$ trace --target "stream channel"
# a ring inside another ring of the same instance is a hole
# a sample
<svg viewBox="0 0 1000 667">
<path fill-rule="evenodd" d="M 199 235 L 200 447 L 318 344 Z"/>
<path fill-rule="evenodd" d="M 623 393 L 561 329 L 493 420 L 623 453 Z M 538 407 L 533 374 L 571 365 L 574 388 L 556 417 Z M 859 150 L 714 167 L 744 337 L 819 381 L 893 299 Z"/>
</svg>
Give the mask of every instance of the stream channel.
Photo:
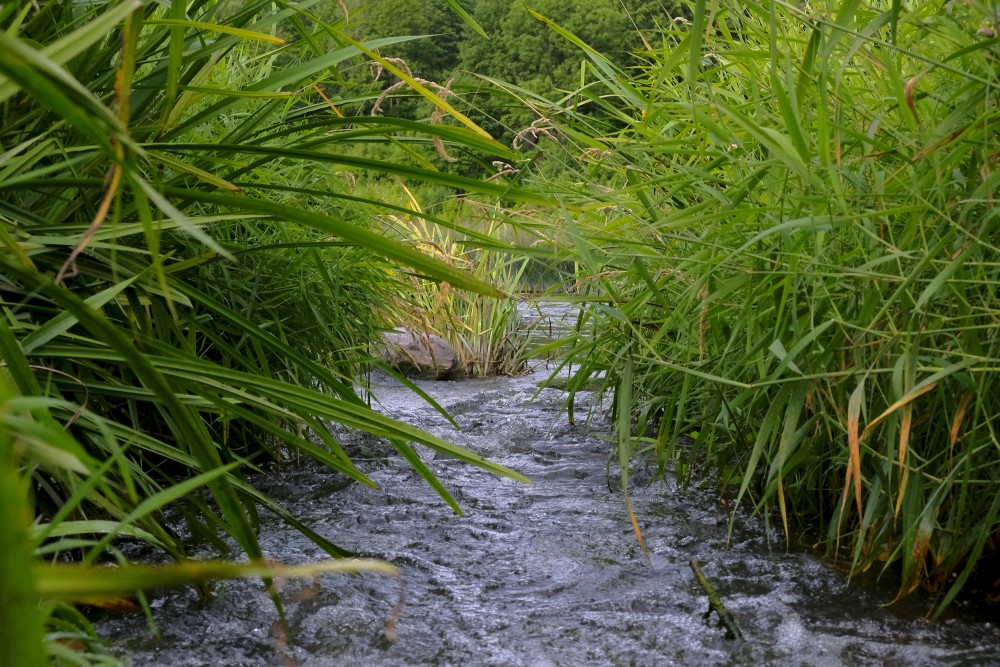
<svg viewBox="0 0 1000 667">
<path fill-rule="evenodd" d="M 374 387 L 384 413 L 446 438 L 529 476 L 535 483 L 526 486 L 421 450 L 424 460 L 456 497 L 466 516 L 456 516 L 389 445 L 359 434 L 342 434 L 345 447 L 380 489 L 365 488 L 310 462 L 280 466 L 257 483 L 327 539 L 360 555 L 383 558 L 401 567 L 404 583 L 380 575 L 327 575 L 315 581 L 285 581 L 281 593 L 288 617 L 289 633 L 277 630 L 277 615 L 259 581 L 231 581 L 215 585 L 215 598 L 202 603 L 187 589 L 158 592 L 150 601 L 161 636 L 153 638 L 142 615 L 104 617 L 96 626 L 117 653 L 134 665 L 239 667 L 299 665 L 564 667 L 594 665 L 1000 665 L 1000 624 L 996 610 L 957 602 L 937 624 L 922 619 L 931 601 L 919 594 L 886 608 L 896 591 L 891 581 L 849 582 L 846 570 L 803 548 L 785 551 L 784 539 L 757 519 L 739 517 L 729 538 L 730 512 L 711 491 L 677 488 L 670 478 L 632 487 L 632 502 L 653 561 L 650 568 L 638 545 L 619 490 L 609 489 L 607 425 L 596 419 L 590 424 L 567 425 L 561 390 L 537 388 L 548 375 L 544 365 L 521 377 L 420 383 L 462 426 L 457 432 L 431 407 L 395 380 L 381 378 Z M 260 538 L 266 557 L 286 564 L 322 560 L 324 552 L 273 516 L 264 515 Z M 696 558 L 742 629 L 746 642 L 726 639 L 714 616 L 706 622 L 707 600 L 688 566 Z M 402 587 L 406 594 L 392 643 L 384 631 Z M 600 398 L 583 394 L 582 404 Z"/>
</svg>

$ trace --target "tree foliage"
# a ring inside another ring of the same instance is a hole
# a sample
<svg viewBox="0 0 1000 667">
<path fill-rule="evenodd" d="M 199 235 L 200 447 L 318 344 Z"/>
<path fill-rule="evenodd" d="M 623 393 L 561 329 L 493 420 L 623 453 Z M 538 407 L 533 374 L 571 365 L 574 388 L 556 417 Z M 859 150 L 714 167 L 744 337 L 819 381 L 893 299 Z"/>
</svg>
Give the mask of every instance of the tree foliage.
<svg viewBox="0 0 1000 667">
<path fill-rule="evenodd" d="M 661 3 L 644 0 L 581 0 L 569 3 L 558 0 L 476 0 L 464 3 L 470 15 L 489 36 L 485 38 L 453 12 L 443 0 L 415 5 L 405 0 L 374 0 L 363 12 L 362 35 L 368 39 L 403 34 L 435 34 L 441 37 L 396 45 L 382 54 L 404 59 L 415 75 L 442 83 L 454 75 L 458 77 L 457 89 L 471 109 L 469 113 L 487 130 L 509 142 L 514 134 L 531 124 L 538 116 L 516 97 L 500 94 L 486 79 L 503 82 L 550 99 L 557 99 L 580 86 L 582 53 L 531 14 L 530 9 L 568 29 L 623 69 L 633 64 L 635 53 L 645 48 L 644 34 L 652 34 L 658 24 L 670 20 Z M 417 104 L 392 106 L 393 114 L 417 114 Z"/>
</svg>

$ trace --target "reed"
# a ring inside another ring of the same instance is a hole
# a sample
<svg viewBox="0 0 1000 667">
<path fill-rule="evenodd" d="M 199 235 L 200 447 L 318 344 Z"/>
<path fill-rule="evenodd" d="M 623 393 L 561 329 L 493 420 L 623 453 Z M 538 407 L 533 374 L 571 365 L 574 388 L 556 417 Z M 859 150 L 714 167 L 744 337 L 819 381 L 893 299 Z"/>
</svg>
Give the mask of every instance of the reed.
<svg viewBox="0 0 1000 667">
<path fill-rule="evenodd" d="M 988 3 L 822 3 L 734 2 L 690 2 L 654 36 L 636 69 L 622 71 L 556 24 L 551 28 L 580 47 L 588 82 L 570 109 L 550 110 L 569 151 L 577 150 L 579 183 L 593 168 L 585 158 L 599 150 L 607 193 L 579 190 L 575 211 L 567 212 L 565 258 L 578 262 L 583 290 L 598 302 L 583 316 L 596 335 L 569 349 L 577 371 L 570 388 L 599 377 L 614 393 L 622 461 L 634 455 L 654 456 L 689 479 L 695 469 L 715 480 L 731 500 L 779 523 L 789 543 L 820 534 L 830 554 L 848 554 L 856 572 L 873 567 L 899 575 L 899 598 L 922 586 L 935 592 L 934 617 L 949 605 L 1000 543 L 1000 443 L 997 438 L 1000 262 L 996 192 L 1000 191 L 997 15 Z"/>
<path fill-rule="evenodd" d="M 78 663 L 110 661 L 71 602 L 211 576 L 272 576 L 277 568 L 263 565 L 256 537 L 259 507 L 266 507 L 337 558 L 344 553 L 254 487 L 247 474 L 292 452 L 311 457 L 358 483 L 373 485 L 342 450 L 327 424 L 335 422 L 388 438 L 457 512 L 460 507 L 412 449 L 417 444 L 502 475 L 521 475 L 373 411 L 356 395 L 355 384 L 368 344 L 384 326 L 400 266 L 457 288 L 498 296 L 499 290 L 441 260 L 392 239 L 371 223 L 386 207 L 351 193 L 338 172 L 381 174 L 497 196 L 506 186 L 356 155 L 351 147 L 364 142 L 434 142 L 507 159 L 510 152 L 417 81 L 407 82 L 457 123 L 432 125 L 390 118 L 344 118 L 339 112 L 343 83 L 338 69 L 353 58 L 378 59 L 375 49 L 407 37 L 356 43 L 342 28 L 309 13 L 314 1 L 279 7 L 267 2 L 86 3 L 58 0 L 41 5 L 9 3 L 0 6 L 0 371 L 0 527 L 3 539 L 0 585 L 0 663 L 29 667 L 48 659 Z M 185 561 L 192 541 L 181 538 L 165 513 L 182 518 L 194 539 L 225 552 L 227 536 L 251 564 L 193 567 Z M 120 540 L 144 540 L 177 564 L 155 572 L 121 563 L 113 586 L 100 564 L 119 563 Z M 316 572 L 341 566 L 318 564 Z M 299 434 L 313 432 L 319 444 Z"/>
<path fill-rule="evenodd" d="M 412 274 L 408 290 L 403 291 L 397 301 L 395 324 L 442 337 L 455 349 L 466 374 L 470 376 L 513 375 L 525 370 L 532 321 L 521 317 L 517 302 L 532 260 L 504 238 L 516 234 L 515 226 L 503 217 L 490 216 L 484 208 L 476 208 L 482 217 L 464 226 L 453 221 L 442 225 L 430 220 L 409 215 L 392 217 L 388 220 L 400 240 L 502 291 L 505 296 L 497 298 L 455 289 L 447 282 L 431 283 Z M 467 204 L 446 211 L 454 219 L 470 211 Z M 417 200 L 411 197 L 409 204 L 415 211 L 423 212 Z"/>
</svg>

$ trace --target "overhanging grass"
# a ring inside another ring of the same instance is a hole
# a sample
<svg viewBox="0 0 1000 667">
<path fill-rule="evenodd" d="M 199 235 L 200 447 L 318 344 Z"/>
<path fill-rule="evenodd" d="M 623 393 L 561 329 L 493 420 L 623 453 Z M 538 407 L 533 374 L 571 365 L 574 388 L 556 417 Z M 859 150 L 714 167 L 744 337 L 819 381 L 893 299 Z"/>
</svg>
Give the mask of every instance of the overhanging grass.
<svg viewBox="0 0 1000 667">
<path fill-rule="evenodd" d="M 391 239 L 375 226 L 378 203 L 352 195 L 334 169 L 381 173 L 495 195 L 509 189 L 431 170 L 352 156 L 349 146 L 374 141 L 442 142 L 474 152 L 510 153 L 479 130 L 364 118 L 352 129 L 335 113 L 343 83 L 338 68 L 350 58 L 406 37 L 356 44 L 336 25 L 307 14 L 313 0 L 289 8 L 253 1 L 235 9 L 219 2 L 86 4 L 56 1 L 38 7 L 0 6 L 0 345 L 0 482 L 4 577 L 0 577 L 0 663 L 29 666 L 42 663 L 40 600 L 70 600 L 213 576 L 273 576 L 275 567 L 185 564 L 189 543 L 163 518 L 166 510 L 183 517 L 192 535 L 224 551 L 226 532 L 255 564 L 260 561 L 258 506 L 265 506 L 337 558 L 344 553 L 252 486 L 245 474 L 291 450 L 302 453 L 363 484 L 373 483 L 355 467 L 324 423 L 331 420 L 387 437 L 450 506 L 459 507 L 410 442 L 523 481 L 519 474 L 371 410 L 354 392 L 368 345 L 386 325 L 386 309 L 399 292 L 398 266 L 409 266 L 426 278 L 497 295 L 497 289 L 433 257 Z M 64 642 L 93 646 L 85 619 L 60 602 L 42 604 L 49 657 L 77 662 L 107 661 L 108 656 L 73 652 Z M 121 568 L 115 584 L 100 568 L 50 569 L 43 564 L 59 558 L 91 564 L 117 560 L 118 537 L 147 541 L 181 563 L 161 571 Z M 338 570 L 340 565 L 321 564 L 292 575 Z M 301 435 L 309 429 L 320 444 Z"/>
</svg>

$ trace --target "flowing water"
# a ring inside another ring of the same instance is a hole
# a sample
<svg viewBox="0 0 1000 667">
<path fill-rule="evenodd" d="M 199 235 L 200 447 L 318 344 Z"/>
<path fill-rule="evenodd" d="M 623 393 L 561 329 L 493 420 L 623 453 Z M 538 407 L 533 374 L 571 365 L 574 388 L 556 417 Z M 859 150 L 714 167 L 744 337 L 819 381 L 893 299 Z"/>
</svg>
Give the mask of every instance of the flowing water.
<svg viewBox="0 0 1000 667">
<path fill-rule="evenodd" d="M 652 559 L 651 568 L 639 548 L 619 491 L 608 487 L 608 443 L 600 435 L 603 424 L 569 426 L 561 410 L 564 395 L 556 389 L 537 390 L 547 373 L 542 368 L 523 377 L 420 383 L 461 424 L 460 432 L 398 382 L 382 378 L 375 388 L 385 413 L 440 435 L 528 475 L 535 483 L 522 485 L 425 452 L 428 465 L 454 494 L 466 515 L 457 517 L 388 445 L 354 434 L 344 434 L 345 445 L 380 489 L 362 487 L 310 463 L 277 468 L 259 483 L 324 537 L 359 554 L 387 559 L 403 570 L 404 601 L 391 643 L 384 630 L 400 595 L 400 582 L 377 575 L 326 576 L 316 581 L 286 582 L 281 592 L 289 621 L 286 634 L 259 581 L 219 583 L 213 600 L 199 603 L 190 591 L 163 592 L 151 601 L 161 636 L 154 639 L 141 616 L 106 617 L 97 626 L 134 665 L 189 666 L 482 665 L 534 667 L 598 665 L 1000 665 L 1000 624 L 993 610 L 957 603 L 944 621 L 932 624 L 921 619 L 930 601 L 917 595 L 895 606 L 881 607 L 895 595 L 891 583 L 850 584 L 845 571 L 803 549 L 786 552 L 783 540 L 755 520 L 740 518 L 728 536 L 730 512 L 708 491 L 678 489 L 668 480 L 633 488 L 633 504 Z M 324 554 L 308 540 L 273 517 L 264 516 L 260 537 L 266 557 L 289 564 L 319 560 Z M 738 622 L 746 641 L 728 640 L 714 617 L 706 621 L 707 600 L 688 566 L 696 558 Z"/>
</svg>

